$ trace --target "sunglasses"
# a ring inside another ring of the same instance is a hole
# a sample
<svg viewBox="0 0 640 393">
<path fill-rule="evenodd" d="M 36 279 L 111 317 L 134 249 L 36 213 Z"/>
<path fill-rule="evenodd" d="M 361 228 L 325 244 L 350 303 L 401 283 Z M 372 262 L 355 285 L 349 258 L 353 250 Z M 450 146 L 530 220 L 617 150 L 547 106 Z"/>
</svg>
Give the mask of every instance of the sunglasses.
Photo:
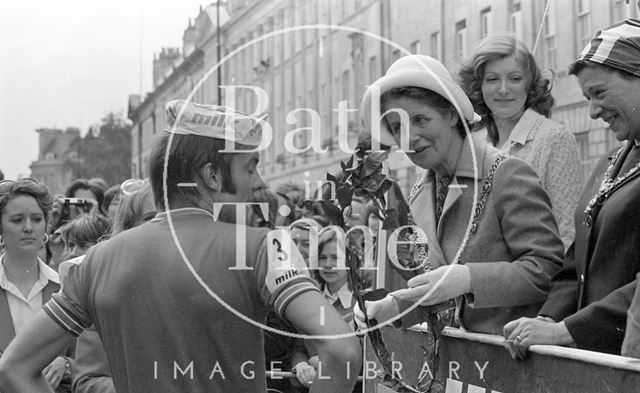
<svg viewBox="0 0 640 393">
<path fill-rule="evenodd" d="M 125 195 L 130 195 L 135 193 L 141 190 L 145 185 L 149 183 L 149 179 L 137 179 L 131 178 L 133 179 L 128 179 L 123 182 L 120 187 L 121 192 Z"/>
</svg>

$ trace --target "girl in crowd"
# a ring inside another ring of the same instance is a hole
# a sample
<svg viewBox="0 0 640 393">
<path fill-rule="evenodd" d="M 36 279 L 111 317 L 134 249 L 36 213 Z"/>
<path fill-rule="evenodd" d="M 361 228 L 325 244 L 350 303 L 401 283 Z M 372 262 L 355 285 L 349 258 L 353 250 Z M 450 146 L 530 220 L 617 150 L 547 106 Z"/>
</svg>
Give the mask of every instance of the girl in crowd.
<svg viewBox="0 0 640 393">
<path fill-rule="evenodd" d="M 104 190 L 93 180 L 77 179 L 72 182 L 65 192 L 64 196 L 58 196 L 54 202 L 51 215 L 51 220 L 49 224 L 48 232 L 50 236 L 50 240 L 47 245 L 47 263 L 53 268 L 58 270 L 58 265 L 63 261 L 64 245 L 60 236 L 60 229 L 71 220 L 82 214 L 88 213 L 106 215 L 103 210 L 104 198 Z M 79 199 L 79 201 L 73 201 L 70 199 Z"/>
<path fill-rule="evenodd" d="M 0 257 L 0 355 L 15 336 L 42 307 L 43 303 L 49 300 L 52 294 L 60 289 L 58 274 L 38 257 L 39 251 L 48 240 L 46 232 L 48 217 L 52 204 L 52 197 L 44 184 L 32 179 L 23 179 L 17 181 L 5 180 L 0 183 L 0 243 L 4 251 Z M 60 355 L 42 371 L 51 388 L 56 389 L 64 379 L 70 379 L 70 359 Z"/>
<path fill-rule="evenodd" d="M 318 282 L 321 290 L 328 301 L 340 314 L 349 325 L 353 327 L 353 307 L 356 303 L 353 293 L 353 288 L 355 284 L 350 281 L 345 258 L 345 239 L 337 234 L 334 226 L 328 226 L 319 231 L 318 239 L 318 270 L 313 273 Z M 293 370 L 299 382 L 307 388 L 315 378 L 319 359 L 314 354 L 313 348 L 307 345 L 297 347 L 292 357 Z"/>
<path fill-rule="evenodd" d="M 355 303 L 353 295 L 353 287 L 354 283 L 350 283 L 348 271 L 345 265 L 345 239 L 337 235 L 335 227 L 331 226 L 322 229 L 318 236 L 319 238 L 318 269 L 315 276 L 325 297 L 339 312 L 345 321 L 351 326 L 353 321 L 353 306 Z"/>
<path fill-rule="evenodd" d="M 415 223 L 426 235 L 428 248 L 416 244 L 416 258 L 428 271 L 409 280 L 409 288 L 396 291 L 379 301 L 367 302 L 367 316 L 385 322 L 416 303 L 425 306 L 431 306 L 455 299 L 457 324 L 469 330 L 500 335 L 505 324 L 515 315 L 534 316 L 547 296 L 551 277 L 560 269 L 563 251 L 548 195 L 541 186 L 535 171 L 522 160 L 507 157 L 485 142 L 485 138 L 477 133 L 467 134 L 464 122 L 473 122 L 475 118 L 472 104 L 441 63 L 428 56 L 413 55 L 403 57 L 392 64 L 387 73 L 368 88 L 363 99 L 366 120 L 380 119 L 380 133 L 373 132 L 372 137 L 383 145 L 400 145 L 414 164 L 425 171 L 419 177 L 408 199 Z M 422 322 L 425 316 L 413 314 L 405 316 L 403 322 Z M 381 117 L 371 114 L 372 100 L 379 100 Z M 364 315 L 356 305 L 355 314 L 358 324 L 364 328 Z M 410 316 L 419 316 L 412 321 Z"/>
<path fill-rule="evenodd" d="M 563 125 L 549 118 L 554 104 L 550 81 L 543 77 L 534 57 L 522 42 L 516 40 L 513 36 L 504 34 L 486 37 L 476 48 L 471 58 L 460 68 L 459 75 L 462 88 L 470 99 L 476 112 L 483 116 L 479 126 L 485 129 L 488 142 L 506 154 L 523 159 L 535 169 L 551 199 L 554 215 L 558 223 L 560 235 L 566 250 L 574 239 L 575 232 L 573 215 L 583 184 L 578 146 L 572 133 Z"/>
<path fill-rule="evenodd" d="M 95 214 L 83 214 L 68 223 L 60 229 L 61 236 L 64 246 L 64 251 L 62 259 L 65 261 L 84 255 L 90 247 L 103 240 L 108 236 L 111 230 L 111 224 L 108 218 L 104 216 Z"/>
</svg>

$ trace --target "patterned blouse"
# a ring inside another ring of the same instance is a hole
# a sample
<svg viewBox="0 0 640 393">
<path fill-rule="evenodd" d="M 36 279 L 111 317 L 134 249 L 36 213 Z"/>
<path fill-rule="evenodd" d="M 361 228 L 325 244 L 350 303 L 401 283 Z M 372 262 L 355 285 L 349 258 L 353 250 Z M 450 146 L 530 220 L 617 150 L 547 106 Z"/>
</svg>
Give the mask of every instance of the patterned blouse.
<svg viewBox="0 0 640 393">
<path fill-rule="evenodd" d="M 501 150 L 509 155 L 522 159 L 530 164 L 538 174 L 545 189 L 549 195 L 552 203 L 554 215 L 558 224 L 560 235 L 566 250 L 575 238 L 574 213 L 580 194 L 584 185 L 581 167 L 581 161 L 577 143 L 572 133 L 563 125 L 553 120 L 544 117 L 532 109 L 527 109 L 512 131 L 508 140 L 502 145 Z"/>
</svg>

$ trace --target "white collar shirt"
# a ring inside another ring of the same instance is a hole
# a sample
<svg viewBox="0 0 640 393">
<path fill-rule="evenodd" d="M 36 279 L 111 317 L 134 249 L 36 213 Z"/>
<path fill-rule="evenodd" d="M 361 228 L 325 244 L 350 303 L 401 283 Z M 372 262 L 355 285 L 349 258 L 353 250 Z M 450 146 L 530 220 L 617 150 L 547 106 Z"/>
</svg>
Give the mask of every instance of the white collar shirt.
<svg viewBox="0 0 640 393">
<path fill-rule="evenodd" d="M 348 288 L 348 284 L 346 282 L 338 291 L 332 294 L 329 290 L 326 284 L 323 290 L 323 294 L 325 298 L 329 303 L 333 305 L 339 299 L 343 308 L 348 309 L 352 308 L 352 302 L 353 296 L 352 291 Z"/>
<path fill-rule="evenodd" d="M 511 132 L 509 138 L 504 143 L 500 149 L 503 152 L 509 154 L 512 145 L 517 144 L 523 146 L 527 143 L 527 141 L 533 140 L 533 135 L 534 127 L 539 118 L 543 116 L 529 107 L 523 114 Z"/>
<path fill-rule="evenodd" d="M 41 260 L 38 261 L 39 271 L 39 278 L 31 289 L 30 293 L 25 297 L 22 293 L 7 277 L 4 268 L 4 254 L 0 258 L 0 288 L 5 289 L 8 304 L 16 334 L 21 331 L 30 320 L 42 308 L 43 296 L 43 290 L 49 281 L 59 283 L 58 273 Z"/>
</svg>

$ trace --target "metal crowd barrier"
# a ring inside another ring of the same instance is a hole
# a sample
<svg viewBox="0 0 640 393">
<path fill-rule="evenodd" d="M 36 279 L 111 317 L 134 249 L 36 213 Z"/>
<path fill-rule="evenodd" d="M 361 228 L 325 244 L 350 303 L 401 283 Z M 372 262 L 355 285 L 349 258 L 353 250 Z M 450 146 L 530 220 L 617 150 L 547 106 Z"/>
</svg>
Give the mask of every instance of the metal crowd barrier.
<svg viewBox="0 0 640 393">
<path fill-rule="evenodd" d="M 640 392 L 640 359 L 636 359 L 564 347 L 545 345 L 533 345 L 524 361 L 514 361 L 504 348 L 504 337 L 468 332 L 460 329 L 446 328 L 443 334 L 437 367 L 430 367 L 425 361 L 425 353 L 431 344 L 428 330 L 422 325 L 405 330 L 396 330 L 390 327 L 383 328 L 384 340 L 404 381 L 422 391 L 419 381 L 428 381 L 432 375 L 443 385 L 445 393 L 599 393 L 607 392 L 616 393 Z M 366 388 L 368 392 L 383 393 L 396 392 L 378 380 L 372 383 L 367 379 Z M 370 353 L 365 361 L 370 362 L 376 358 Z"/>
</svg>

